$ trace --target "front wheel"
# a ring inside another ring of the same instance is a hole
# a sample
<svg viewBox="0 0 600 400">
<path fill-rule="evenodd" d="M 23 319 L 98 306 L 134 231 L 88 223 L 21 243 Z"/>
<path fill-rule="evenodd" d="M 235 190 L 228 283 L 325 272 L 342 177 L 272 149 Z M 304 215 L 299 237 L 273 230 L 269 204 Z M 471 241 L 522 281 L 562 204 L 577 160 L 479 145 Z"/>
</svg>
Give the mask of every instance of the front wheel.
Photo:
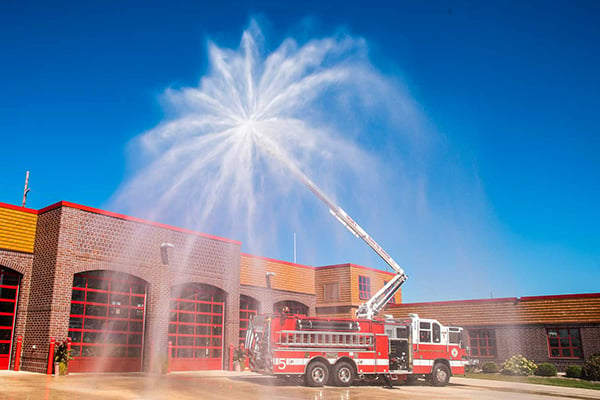
<svg viewBox="0 0 600 400">
<path fill-rule="evenodd" d="M 344 361 L 339 361 L 335 366 L 333 372 L 333 382 L 335 386 L 346 387 L 350 386 L 353 382 L 355 378 L 354 368 L 350 362 Z"/>
<path fill-rule="evenodd" d="M 306 370 L 305 377 L 305 382 L 307 386 L 316 387 L 321 387 L 328 381 L 329 377 L 329 370 L 327 366 L 324 362 L 316 360 L 310 363 Z"/>
<path fill-rule="evenodd" d="M 438 363 L 434 365 L 431 376 L 431 381 L 432 385 L 438 387 L 445 386 L 449 383 L 450 377 L 450 371 L 445 364 Z"/>
</svg>

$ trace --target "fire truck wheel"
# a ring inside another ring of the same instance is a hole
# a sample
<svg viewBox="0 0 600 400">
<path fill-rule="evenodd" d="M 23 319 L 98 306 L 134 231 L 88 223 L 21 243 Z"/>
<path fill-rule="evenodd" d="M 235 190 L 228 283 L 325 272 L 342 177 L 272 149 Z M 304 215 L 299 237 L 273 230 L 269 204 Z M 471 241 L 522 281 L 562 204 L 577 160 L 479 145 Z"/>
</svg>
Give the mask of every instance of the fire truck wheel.
<svg viewBox="0 0 600 400">
<path fill-rule="evenodd" d="M 445 386 L 448 384 L 450 377 L 450 372 L 447 366 L 440 363 L 434 365 L 431 376 L 431 382 L 433 386 Z"/>
<path fill-rule="evenodd" d="M 329 377 L 329 370 L 327 366 L 324 362 L 316 360 L 310 363 L 306 369 L 305 378 L 305 382 L 307 386 L 316 387 L 321 387 L 328 381 Z"/>
<path fill-rule="evenodd" d="M 333 382 L 335 386 L 339 386 L 344 387 L 350 386 L 353 382 L 355 378 L 355 372 L 352 364 L 346 361 L 339 361 L 335 366 L 333 370 Z"/>
</svg>

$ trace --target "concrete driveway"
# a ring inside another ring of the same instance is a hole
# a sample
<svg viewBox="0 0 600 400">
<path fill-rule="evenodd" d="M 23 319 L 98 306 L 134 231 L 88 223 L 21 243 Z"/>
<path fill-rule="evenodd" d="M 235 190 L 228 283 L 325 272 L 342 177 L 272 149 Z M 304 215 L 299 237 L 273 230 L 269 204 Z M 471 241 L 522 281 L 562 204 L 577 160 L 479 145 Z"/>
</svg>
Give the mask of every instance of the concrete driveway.
<svg viewBox="0 0 600 400">
<path fill-rule="evenodd" d="M 412 386 L 400 385 L 390 389 L 374 385 L 359 385 L 348 388 L 325 387 L 321 388 L 309 388 L 301 386 L 294 382 L 284 382 L 247 372 L 237 373 L 222 371 L 183 373 L 173 373 L 165 376 L 136 374 L 104 374 L 100 375 L 82 374 L 72 374 L 68 376 L 55 377 L 24 372 L 2 371 L 0 375 L 0 400 L 42 399 L 47 400 L 95 400 L 100 399 L 129 400 L 179 399 L 210 400 L 233 399 L 255 400 L 264 399 L 272 400 L 287 399 L 326 400 L 391 399 L 472 399 L 497 400 L 520 399 L 532 400 L 549 399 L 600 399 L 600 391 L 491 381 L 453 377 L 449 386 L 442 388 L 433 387 L 423 383 Z"/>
</svg>

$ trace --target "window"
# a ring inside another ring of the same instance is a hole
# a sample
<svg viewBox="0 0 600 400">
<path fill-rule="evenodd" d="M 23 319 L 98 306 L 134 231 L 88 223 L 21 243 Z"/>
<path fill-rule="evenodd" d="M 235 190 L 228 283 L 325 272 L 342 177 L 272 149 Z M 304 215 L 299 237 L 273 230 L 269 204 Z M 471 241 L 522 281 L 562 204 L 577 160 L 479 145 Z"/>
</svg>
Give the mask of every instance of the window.
<svg viewBox="0 0 600 400">
<path fill-rule="evenodd" d="M 400 327 L 396 329 L 396 337 L 402 339 L 408 339 L 409 337 L 409 331 L 408 327 Z"/>
<path fill-rule="evenodd" d="M 429 322 L 420 322 L 419 337 L 419 342 L 422 343 L 430 343 L 431 341 L 431 323 Z"/>
<path fill-rule="evenodd" d="M 432 324 L 433 342 L 436 343 L 440 343 L 441 339 L 441 328 L 439 324 L 435 323 Z"/>
<path fill-rule="evenodd" d="M 477 330 L 469 330 L 469 335 L 471 350 L 471 357 L 496 357 L 496 346 L 495 331 L 488 329 L 479 329 Z"/>
<path fill-rule="evenodd" d="M 548 328 L 547 331 L 549 354 L 551 358 L 583 358 L 582 344 L 579 328 Z"/>
<path fill-rule="evenodd" d="M 290 300 L 281 301 L 273 304 L 273 312 L 281 312 L 285 309 L 287 313 L 308 316 L 309 314 L 309 307 L 302 303 L 296 301 Z"/>
<path fill-rule="evenodd" d="M 371 294 L 370 277 L 364 276 L 359 276 L 359 298 L 362 300 L 368 300 L 371 296 Z"/>
<path fill-rule="evenodd" d="M 326 301 L 339 300 L 339 283 L 335 282 L 331 283 L 326 283 L 323 285 L 324 295 L 324 300 Z"/>
<path fill-rule="evenodd" d="M 449 343 L 452 344 L 460 344 L 462 348 L 462 333 L 460 329 L 461 328 L 450 327 L 449 330 Z"/>
</svg>

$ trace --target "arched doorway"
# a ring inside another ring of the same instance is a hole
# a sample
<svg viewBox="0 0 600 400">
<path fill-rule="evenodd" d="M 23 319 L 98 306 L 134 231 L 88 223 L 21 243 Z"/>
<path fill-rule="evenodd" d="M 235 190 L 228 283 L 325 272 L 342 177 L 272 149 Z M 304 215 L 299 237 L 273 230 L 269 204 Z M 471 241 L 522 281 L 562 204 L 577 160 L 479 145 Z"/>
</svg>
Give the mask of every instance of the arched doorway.
<svg viewBox="0 0 600 400">
<path fill-rule="evenodd" d="M 72 341 L 73 359 L 68 366 L 71 372 L 139 372 L 142 368 L 143 333 L 146 298 L 146 282 L 129 274 L 110 271 L 91 271 L 77 274 L 74 277 L 69 325 L 69 336 Z"/>
<path fill-rule="evenodd" d="M 285 308 L 289 313 L 294 314 L 308 316 L 309 311 L 309 307 L 302 303 L 296 301 L 290 300 L 285 300 L 275 303 L 273 306 L 273 312 L 282 312 Z"/>
<path fill-rule="evenodd" d="M 245 342 L 246 334 L 248 327 L 249 321 L 251 317 L 257 314 L 259 304 L 257 300 L 251 297 L 244 295 L 240 295 L 239 326 L 239 344 L 243 344 Z"/>
<path fill-rule="evenodd" d="M 176 286 L 171 289 L 170 313 L 169 318 L 169 340 L 172 344 L 171 357 L 171 369 L 175 371 L 222 369 L 224 308 L 225 293 L 220 289 L 209 285 L 193 283 Z"/>
<path fill-rule="evenodd" d="M 9 368 L 13 337 L 16 312 L 21 274 L 4 267 L 0 266 L 0 370 L 6 370 Z"/>
</svg>

